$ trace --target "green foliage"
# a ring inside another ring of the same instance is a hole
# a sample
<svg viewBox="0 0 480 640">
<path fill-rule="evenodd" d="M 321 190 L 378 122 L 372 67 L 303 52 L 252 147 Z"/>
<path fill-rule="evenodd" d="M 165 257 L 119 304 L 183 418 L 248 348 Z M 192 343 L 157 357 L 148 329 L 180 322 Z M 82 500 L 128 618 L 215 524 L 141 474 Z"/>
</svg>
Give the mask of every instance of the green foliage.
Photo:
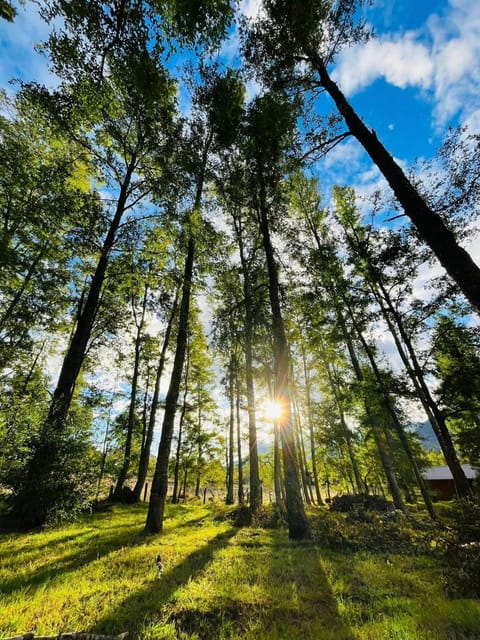
<svg viewBox="0 0 480 640">
<path fill-rule="evenodd" d="M 2 453 L 0 460 L 0 485 L 10 490 L 15 490 L 28 462 L 33 447 L 39 436 L 42 424 L 48 411 L 50 397 L 47 391 L 47 382 L 38 366 L 26 373 L 16 371 L 2 383 L 0 397 L 0 449 Z"/>
<path fill-rule="evenodd" d="M 449 419 L 449 424 L 453 429 L 462 452 L 467 459 L 474 464 L 478 464 L 480 460 L 480 366 L 479 348 L 480 342 L 477 330 L 469 328 L 458 323 L 450 316 L 443 315 L 438 319 L 435 329 L 433 340 L 433 354 L 436 374 L 440 380 L 439 391 L 441 402 Z"/>
<path fill-rule="evenodd" d="M 473 501 L 459 500 L 454 503 L 448 514 L 448 525 L 435 543 L 435 550 L 439 553 L 445 564 L 444 577 L 444 582 L 448 593 L 455 597 L 466 598 L 480 598 L 480 504 L 478 500 Z"/>
<path fill-rule="evenodd" d="M 6 0 L 0 0 L 0 18 L 1 18 L 10 22 L 13 22 L 14 18 L 16 17 L 17 13 L 16 9 L 13 7 L 11 3 Z"/>
<path fill-rule="evenodd" d="M 334 496 L 329 506 L 330 511 L 345 513 L 357 511 L 371 511 L 383 513 L 391 512 L 394 509 L 392 503 L 381 496 L 368 494 L 347 494 Z"/>
</svg>

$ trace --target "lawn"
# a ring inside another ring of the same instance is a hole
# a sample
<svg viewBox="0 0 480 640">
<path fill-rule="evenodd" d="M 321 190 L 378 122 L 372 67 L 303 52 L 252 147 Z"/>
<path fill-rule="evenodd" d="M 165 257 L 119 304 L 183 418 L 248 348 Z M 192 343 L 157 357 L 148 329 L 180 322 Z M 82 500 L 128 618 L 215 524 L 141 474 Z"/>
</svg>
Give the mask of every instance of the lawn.
<svg viewBox="0 0 480 640">
<path fill-rule="evenodd" d="M 446 597 L 439 561 L 429 555 L 388 552 L 332 551 L 311 543 L 290 542 L 285 529 L 238 528 L 225 516 L 226 508 L 195 505 L 169 505 L 163 536 L 146 536 L 143 531 L 146 509 L 144 505 L 114 508 L 84 517 L 77 523 L 36 533 L 0 535 L 0 638 L 28 631 L 43 634 L 77 631 L 112 634 L 128 631 L 130 639 L 267 640 L 383 640 L 456 640 L 480 638 L 480 600 Z M 154 562 L 160 552 L 165 570 L 160 578 Z"/>
</svg>

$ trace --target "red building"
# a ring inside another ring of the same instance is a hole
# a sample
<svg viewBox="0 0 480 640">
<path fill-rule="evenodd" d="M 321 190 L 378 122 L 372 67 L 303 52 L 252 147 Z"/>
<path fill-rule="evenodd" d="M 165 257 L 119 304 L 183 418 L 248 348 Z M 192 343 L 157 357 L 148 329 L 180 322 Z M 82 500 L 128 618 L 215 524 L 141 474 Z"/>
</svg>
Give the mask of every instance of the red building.
<svg viewBox="0 0 480 640">
<path fill-rule="evenodd" d="M 422 474 L 432 492 L 441 500 L 448 500 L 454 498 L 456 494 L 455 487 L 452 474 L 448 466 L 435 466 L 424 470 Z M 469 464 L 461 464 L 462 468 L 471 485 L 472 485 L 479 473 Z"/>
</svg>

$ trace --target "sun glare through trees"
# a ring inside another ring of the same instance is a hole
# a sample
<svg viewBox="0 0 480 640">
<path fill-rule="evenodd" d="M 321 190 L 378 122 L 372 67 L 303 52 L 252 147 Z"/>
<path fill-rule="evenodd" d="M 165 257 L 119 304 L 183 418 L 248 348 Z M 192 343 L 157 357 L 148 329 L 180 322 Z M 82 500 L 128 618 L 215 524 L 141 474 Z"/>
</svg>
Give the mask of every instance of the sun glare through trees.
<svg viewBox="0 0 480 640">
<path fill-rule="evenodd" d="M 319 638 L 353 640 L 463 640 L 480 636 L 480 514 L 478 481 L 480 465 L 480 107 L 480 3 L 469 0 L 181 0 L 0 0 L 0 547 L 10 566 L 0 568 L 0 636 L 80 631 L 106 639 L 128 631 L 133 640 Z M 423 603 L 433 601 L 439 616 L 424 612 Z"/>
</svg>

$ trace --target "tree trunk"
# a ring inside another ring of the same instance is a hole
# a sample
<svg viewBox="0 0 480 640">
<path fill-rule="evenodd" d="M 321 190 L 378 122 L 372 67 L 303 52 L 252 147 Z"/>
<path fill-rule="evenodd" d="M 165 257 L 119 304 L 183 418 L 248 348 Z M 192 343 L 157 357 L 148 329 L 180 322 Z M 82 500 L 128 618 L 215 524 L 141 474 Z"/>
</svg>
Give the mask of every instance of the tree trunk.
<svg viewBox="0 0 480 640">
<path fill-rule="evenodd" d="M 275 399 L 282 408 L 282 416 L 279 422 L 283 456 L 287 516 L 289 531 L 289 538 L 294 539 L 303 539 L 308 538 L 310 534 L 301 493 L 294 429 L 292 418 L 291 402 L 289 386 L 289 372 L 288 349 L 280 304 L 278 276 L 276 263 L 270 237 L 265 190 L 262 173 L 259 169 L 259 180 L 260 200 L 259 204 L 260 226 L 267 264 L 269 280 L 269 293 L 272 316 L 272 328 L 274 349 Z"/>
<path fill-rule="evenodd" d="M 352 225 L 351 236 L 345 228 L 347 239 L 352 249 L 362 256 L 365 262 L 367 270 L 367 283 L 380 309 L 394 340 L 397 350 L 415 389 L 439 442 L 443 455 L 453 477 L 458 497 L 468 497 L 472 495 L 470 485 L 460 464 L 443 414 L 430 392 L 411 340 L 404 326 L 402 317 L 398 312 L 382 279 L 381 273 L 372 262 L 360 243 L 356 229 Z M 422 496 L 429 495 L 420 473 L 420 482 L 425 487 L 422 491 Z M 434 518 L 433 507 L 428 496 L 430 504 L 427 508 Z M 408 353 L 406 353 L 401 341 L 402 340 Z"/>
<path fill-rule="evenodd" d="M 311 398 L 310 381 L 307 367 L 305 350 L 302 344 L 302 354 L 304 373 L 308 424 L 309 428 L 311 457 L 312 471 L 314 483 L 317 505 L 324 505 L 320 490 L 316 457 L 316 447 L 313 424 L 311 404 Z"/>
<path fill-rule="evenodd" d="M 308 505 L 312 505 L 314 501 L 308 476 L 308 466 L 306 456 L 300 413 L 296 397 L 295 398 L 292 405 L 296 435 L 296 441 L 299 463 L 299 467 L 305 500 Z"/>
<path fill-rule="evenodd" d="M 315 50 L 305 47 L 306 52 L 319 76 L 321 84 L 334 101 L 338 110 L 343 117 L 351 133 L 362 145 L 386 179 L 406 214 L 412 221 L 420 236 L 430 248 L 447 272 L 476 310 L 480 312 L 480 269 L 465 250 L 459 246 L 453 233 L 445 224 L 440 216 L 431 209 L 408 179 L 404 172 L 378 139 L 374 131 L 367 127 L 354 110 L 336 84 L 330 77 L 319 55 Z"/>
<path fill-rule="evenodd" d="M 385 474 L 389 488 L 395 507 L 405 513 L 407 511 L 402 497 L 389 455 L 382 437 L 381 430 L 376 416 L 366 401 L 364 405 L 367 417 L 370 424 L 379 455 Z M 345 322 L 341 313 L 337 309 L 337 315 L 347 347 L 357 380 L 363 383 L 364 377 L 360 365 L 357 358 L 351 337 L 348 332 Z"/>
<path fill-rule="evenodd" d="M 329 382 L 338 410 L 340 421 L 348 452 L 351 466 L 354 474 L 355 484 L 359 492 L 363 492 L 363 486 L 357 461 L 353 450 L 352 439 L 352 435 L 346 423 L 342 400 L 339 393 L 338 386 L 336 382 L 329 363 L 325 359 L 325 355 L 322 347 L 322 355 L 326 369 Z"/>
<path fill-rule="evenodd" d="M 174 321 L 178 305 L 178 291 L 177 289 L 166 328 L 158 365 L 156 373 L 154 389 L 152 400 L 147 431 L 144 445 L 141 449 L 137 478 L 133 493 L 134 500 L 138 503 L 141 499 L 141 492 L 147 476 L 151 449 L 159 401 L 161 379 L 165 365 L 167 353 Z"/>
<path fill-rule="evenodd" d="M 113 496 L 116 500 L 121 499 L 124 485 L 127 477 L 130 465 L 132 443 L 135 424 L 135 414 L 137 395 L 137 391 L 141 353 L 141 345 L 146 309 L 148 293 L 149 288 L 145 283 L 140 320 L 136 322 L 137 330 L 135 340 L 135 350 L 131 389 L 126 438 L 123 463 L 119 473 Z M 132 294 L 132 308 L 134 317 L 136 318 L 133 296 Z"/>
<path fill-rule="evenodd" d="M 243 240 L 241 220 L 234 217 L 234 222 L 239 249 L 243 277 L 244 309 L 245 369 L 245 375 L 249 432 L 250 481 L 250 490 L 249 494 L 250 508 L 254 512 L 262 503 L 262 498 L 258 456 L 257 437 L 255 396 L 253 376 L 253 316 L 251 286 Z"/>
<path fill-rule="evenodd" d="M 274 428 L 274 488 L 276 504 L 283 515 L 285 510 L 284 499 L 282 491 L 281 471 L 279 427 L 275 421 Z"/>
<path fill-rule="evenodd" d="M 94 324 L 111 251 L 114 244 L 119 226 L 126 207 L 131 179 L 136 165 L 136 157 L 133 153 L 120 189 L 115 213 L 105 238 L 95 272 L 92 278 L 85 302 L 78 316 L 76 327 L 64 358 L 47 417 L 43 424 L 39 440 L 28 466 L 23 486 L 14 499 L 13 510 L 24 526 L 32 527 L 44 524 L 49 510 L 61 497 L 52 483 L 52 471 L 57 463 L 57 439 L 64 431 L 77 380 L 83 363 Z"/>
<path fill-rule="evenodd" d="M 146 523 L 146 531 L 152 533 L 160 533 L 163 528 L 163 520 L 165 504 L 168 488 L 168 466 L 177 405 L 180 388 L 188 336 L 188 326 L 195 251 L 195 237 L 190 234 L 185 262 L 177 339 L 173 367 L 169 387 L 166 398 L 164 416 L 156 466 L 152 483 L 150 500 Z M 193 212 L 200 209 L 208 155 L 214 132 L 210 131 L 204 146 L 202 157 L 202 164 L 197 182 Z"/>
<path fill-rule="evenodd" d="M 131 178 L 136 165 L 136 156 L 133 155 L 122 184 L 114 216 L 103 244 L 99 260 L 88 291 L 84 305 L 79 314 L 76 328 L 64 359 L 59 377 L 45 425 L 46 429 L 62 430 L 69 410 L 76 382 L 82 366 L 94 323 L 110 255 L 126 205 Z"/>
<path fill-rule="evenodd" d="M 238 471 L 238 496 L 239 504 L 243 506 L 245 499 L 244 490 L 243 467 L 241 433 L 240 406 L 240 382 L 238 372 L 238 361 L 237 359 L 235 370 L 235 401 L 236 415 L 237 437 L 237 449 Z"/>
<path fill-rule="evenodd" d="M 176 350 L 169 388 L 166 396 L 164 417 L 155 470 L 152 482 L 150 501 L 146 524 L 146 530 L 151 533 L 158 533 L 162 531 L 165 504 L 168 488 L 168 465 L 174 428 L 175 417 L 180 387 L 187 343 L 189 313 L 195 250 L 195 239 L 190 236 L 185 263 Z"/>
<path fill-rule="evenodd" d="M 233 370 L 232 354 L 230 354 L 229 373 L 228 371 L 229 379 L 228 383 L 229 387 L 229 401 L 230 411 L 229 416 L 228 439 L 227 486 L 226 504 L 230 505 L 234 504 L 234 411 L 235 409 Z"/>
<path fill-rule="evenodd" d="M 174 482 L 172 494 L 172 503 L 177 504 L 179 501 L 179 486 L 180 464 L 180 460 L 182 444 L 183 430 L 183 426 L 185 418 L 187 406 L 189 371 L 190 360 L 187 347 L 186 365 L 185 369 L 184 386 L 184 390 L 182 408 L 179 421 L 177 447 L 175 457 L 174 478 Z"/>
<path fill-rule="evenodd" d="M 393 337 L 399 354 L 414 385 L 421 403 L 425 411 L 439 443 L 446 462 L 453 476 L 456 492 L 459 497 L 471 497 L 472 491 L 468 480 L 458 459 L 456 451 L 442 411 L 431 394 L 426 382 L 413 345 L 406 331 L 401 317 L 395 309 L 386 289 L 381 285 L 381 290 L 383 298 L 387 304 L 388 310 L 381 306 L 385 318 Z M 393 318 L 410 357 L 410 361 L 405 352 L 389 315 L 389 311 Z"/>
<path fill-rule="evenodd" d="M 420 471 L 418 465 L 403 427 L 399 420 L 388 392 L 384 386 L 381 375 L 370 347 L 358 327 L 355 329 L 367 356 L 383 397 L 383 402 L 386 410 L 392 419 L 392 423 L 407 457 L 422 495 L 427 510 L 432 519 L 436 520 L 436 515 L 430 495 Z"/>
</svg>

